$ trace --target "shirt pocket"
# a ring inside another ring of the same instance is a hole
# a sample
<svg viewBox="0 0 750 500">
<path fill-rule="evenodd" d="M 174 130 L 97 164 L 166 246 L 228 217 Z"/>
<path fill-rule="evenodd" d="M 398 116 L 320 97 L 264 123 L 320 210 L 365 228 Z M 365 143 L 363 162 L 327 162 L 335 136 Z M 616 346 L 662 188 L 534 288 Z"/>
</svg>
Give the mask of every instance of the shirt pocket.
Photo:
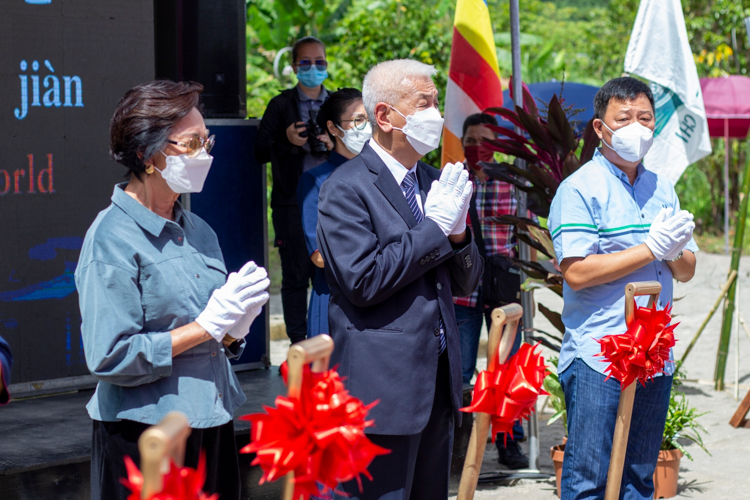
<svg viewBox="0 0 750 500">
<path fill-rule="evenodd" d="M 228 272 L 224 262 L 222 259 L 203 254 L 199 254 L 202 261 L 205 266 L 204 272 L 205 276 L 205 280 L 202 281 L 207 287 L 208 296 L 210 296 L 213 291 L 226 283 Z"/>
<path fill-rule="evenodd" d="M 186 324 L 190 322 L 190 312 L 189 301 L 183 281 L 183 270 L 179 263 L 180 258 L 175 258 L 156 263 L 150 264 L 140 269 L 139 283 L 142 294 L 141 300 L 144 317 L 144 331 L 167 331 Z"/>
</svg>

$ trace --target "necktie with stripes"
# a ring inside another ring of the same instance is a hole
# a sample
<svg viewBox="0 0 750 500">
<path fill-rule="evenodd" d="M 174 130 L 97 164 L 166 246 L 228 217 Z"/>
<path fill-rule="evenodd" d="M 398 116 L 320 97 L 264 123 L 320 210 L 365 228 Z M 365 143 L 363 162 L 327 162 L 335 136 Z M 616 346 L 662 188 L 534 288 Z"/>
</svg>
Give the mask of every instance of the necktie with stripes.
<svg viewBox="0 0 750 500">
<path fill-rule="evenodd" d="M 415 186 L 416 186 L 416 176 L 414 172 L 408 172 L 402 183 L 406 200 L 417 222 L 420 223 L 424 220 L 424 216 L 417 202 Z M 442 354 L 446 348 L 446 340 L 444 324 L 441 315 L 439 318 L 439 354 Z"/>
</svg>

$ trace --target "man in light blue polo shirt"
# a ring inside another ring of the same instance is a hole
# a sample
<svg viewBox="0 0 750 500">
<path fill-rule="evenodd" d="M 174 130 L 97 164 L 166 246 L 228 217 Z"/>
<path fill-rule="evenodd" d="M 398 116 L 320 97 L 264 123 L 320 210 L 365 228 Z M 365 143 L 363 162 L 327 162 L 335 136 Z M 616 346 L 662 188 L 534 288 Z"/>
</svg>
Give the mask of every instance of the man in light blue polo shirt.
<svg viewBox="0 0 750 500">
<path fill-rule="evenodd" d="M 594 128 L 603 143 L 592 159 L 561 184 L 552 203 L 549 224 L 557 257 L 565 280 L 563 320 L 566 328 L 558 368 L 566 400 L 569 438 L 566 447 L 561 488 L 562 500 L 603 499 L 605 490 L 621 384 L 613 378 L 605 382 L 606 363 L 596 355 L 601 349 L 595 338 L 626 332 L 624 315 L 624 288 L 628 282 L 658 280 L 663 289 L 657 305 L 660 310 L 672 301 L 673 279 L 684 282 L 693 278 L 698 247 L 692 239 L 694 226 L 692 214 L 682 211 L 673 187 L 668 180 L 646 169 L 640 161 L 651 146 L 655 124 L 653 96 L 648 86 L 636 79 L 626 77 L 610 80 L 596 95 Z M 674 363 L 668 362 L 666 374 L 637 388 L 620 497 L 628 500 L 652 498 L 654 492 L 652 479 L 667 413 Z M 646 306 L 649 297 L 637 297 L 638 305 Z"/>
</svg>

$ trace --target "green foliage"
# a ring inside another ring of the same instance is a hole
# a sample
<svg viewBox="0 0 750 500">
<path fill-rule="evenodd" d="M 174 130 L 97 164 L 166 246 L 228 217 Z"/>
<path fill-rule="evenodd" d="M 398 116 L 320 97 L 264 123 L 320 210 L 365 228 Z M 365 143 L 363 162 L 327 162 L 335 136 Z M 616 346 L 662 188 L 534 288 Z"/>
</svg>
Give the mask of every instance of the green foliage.
<svg viewBox="0 0 750 500">
<path fill-rule="evenodd" d="M 698 162 L 688 167 L 674 188 L 682 204 L 682 208 L 694 214 L 697 232 L 707 237 L 722 235 L 724 220 L 724 178 L 723 173 L 725 158 L 725 141 L 721 139 L 712 139 L 713 152 Z M 729 158 L 729 208 L 730 232 L 734 233 L 734 226 L 736 219 L 736 214 L 740 204 L 740 191 L 745 163 L 748 159 L 746 145 L 735 139 L 730 139 Z"/>
<path fill-rule="evenodd" d="M 731 74 L 746 74 L 750 68 L 750 55 L 746 30 L 743 23 L 743 19 L 750 16 L 750 0 L 682 0 L 688 34 L 696 62 L 699 75 L 715 77 Z M 733 39 L 732 32 L 733 28 L 736 34 Z"/>
<path fill-rule="evenodd" d="M 554 366 L 555 370 L 553 373 L 550 369 L 543 382 L 544 390 L 549 393 L 549 401 L 555 412 L 546 425 L 549 425 L 561 418 L 567 435 L 568 430 L 567 427 L 567 414 L 564 394 L 561 386 L 557 372 L 558 362 L 558 357 L 553 357 L 548 360 L 550 364 Z"/>
<path fill-rule="evenodd" d="M 697 413 L 696 409 L 689 406 L 684 393 L 677 393 L 673 388 L 670 399 L 666 422 L 664 430 L 663 439 L 660 449 L 664 450 L 679 449 L 688 459 L 693 460 L 693 458 L 680 442 L 680 439 L 687 440 L 693 442 L 710 455 L 703 442 L 701 433 L 707 432 L 705 428 L 697 422 L 697 419 L 706 413 Z"/>
</svg>

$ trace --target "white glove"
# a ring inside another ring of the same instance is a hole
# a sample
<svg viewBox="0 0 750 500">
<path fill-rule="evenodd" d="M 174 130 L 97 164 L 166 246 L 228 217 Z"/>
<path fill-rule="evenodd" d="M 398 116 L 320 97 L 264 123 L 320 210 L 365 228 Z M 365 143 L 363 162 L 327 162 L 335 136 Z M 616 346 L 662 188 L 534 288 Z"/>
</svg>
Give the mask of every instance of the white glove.
<svg viewBox="0 0 750 500">
<path fill-rule="evenodd" d="M 681 228 L 676 235 L 678 240 L 681 241 L 669 254 L 665 255 L 664 260 L 667 261 L 671 261 L 677 258 L 691 240 L 693 232 L 695 228 L 695 222 L 690 221 Z"/>
<path fill-rule="evenodd" d="M 464 212 L 471 198 L 474 185 L 468 181 L 468 173 L 460 162 L 456 164 L 448 164 L 444 167 L 439 180 L 433 182 L 425 203 L 425 216 L 435 221 L 446 236 L 450 235 L 463 216 L 464 230 L 466 217 Z"/>
<path fill-rule="evenodd" d="M 266 290 L 271 283 L 264 268 L 258 268 L 254 262 L 247 262 L 239 272 L 230 274 L 225 284 L 214 291 L 204 311 L 196 318 L 196 322 L 208 332 L 217 342 L 221 343 L 226 332 L 233 328 L 251 308 L 260 308 L 268 299 Z"/>
<path fill-rule="evenodd" d="M 251 306 L 248 310 L 237 322 L 234 327 L 228 330 L 226 334 L 237 340 L 245 338 L 248 334 L 253 321 L 260 315 L 263 306 L 266 304 L 270 297 L 267 291 L 255 296 L 254 299 L 255 304 Z"/>
<path fill-rule="evenodd" d="M 667 255 L 671 255 L 683 242 L 688 241 L 692 235 L 692 228 L 694 230 L 693 215 L 686 211 L 682 211 L 672 216 L 673 208 L 662 208 L 652 223 L 647 237 L 645 243 L 652 252 L 657 260 L 664 260 Z M 686 226 L 693 226 L 686 232 Z"/>
<path fill-rule="evenodd" d="M 462 213 L 455 226 L 450 234 L 453 235 L 459 235 L 463 233 L 466 229 L 466 224 L 471 197 L 470 194 L 469 201 L 465 205 Z M 471 185 L 473 192 L 473 183 L 470 181 L 467 183 Z M 455 165 L 461 165 L 459 162 Z"/>
</svg>

